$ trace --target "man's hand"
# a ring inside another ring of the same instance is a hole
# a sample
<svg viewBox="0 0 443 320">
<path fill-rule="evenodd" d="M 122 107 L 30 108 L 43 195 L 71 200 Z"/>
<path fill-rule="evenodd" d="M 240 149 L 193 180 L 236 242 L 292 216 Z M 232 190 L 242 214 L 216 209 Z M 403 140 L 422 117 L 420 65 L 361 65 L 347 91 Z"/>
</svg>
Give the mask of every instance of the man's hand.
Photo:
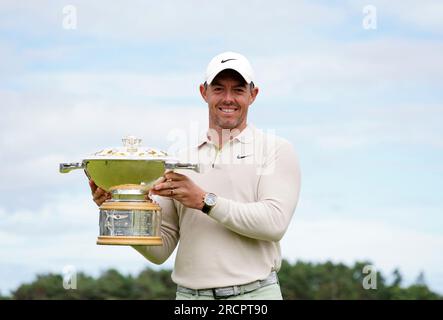
<svg viewBox="0 0 443 320">
<path fill-rule="evenodd" d="M 176 200 L 182 203 L 185 207 L 201 210 L 203 207 L 203 200 L 206 192 L 197 185 L 189 178 L 187 176 L 171 171 L 167 171 L 164 175 L 153 187 L 150 191 L 153 194 L 171 198 Z"/>
<path fill-rule="evenodd" d="M 111 198 L 111 194 L 98 187 L 92 180 L 89 180 L 89 186 L 90 186 L 93 197 L 93 201 L 99 206 L 106 200 Z"/>
</svg>

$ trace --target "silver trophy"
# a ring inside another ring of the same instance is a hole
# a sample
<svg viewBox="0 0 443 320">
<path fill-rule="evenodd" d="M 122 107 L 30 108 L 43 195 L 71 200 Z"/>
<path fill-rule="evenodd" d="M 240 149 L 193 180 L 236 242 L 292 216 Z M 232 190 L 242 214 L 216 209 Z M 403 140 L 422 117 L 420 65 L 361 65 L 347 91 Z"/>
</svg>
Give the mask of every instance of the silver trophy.
<svg viewBox="0 0 443 320">
<path fill-rule="evenodd" d="M 66 173 L 76 169 L 83 169 L 88 177 L 94 181 L 97 186 L 112 194 L 112 198 L 106 201 L 100 206 L 99 233 L 97 244 L 104 245 L 162 245 L 160 230 L 161 222 L 161 208 L 156 202 L 149 198 L 148 191 L 153 185 L 167 170 L 182 169 L 189 169 L 199 172 L 199 165 L 189 163 L 181 163 L 176 159 L 170 157 L 164 152 L 154 149 L 140 147 L 141 139 L 131 136 L 122 139 L 123 147 L 106 149 L 99 151 L 77 163 L 60 163 L 60 173 Z"/>
</svg>

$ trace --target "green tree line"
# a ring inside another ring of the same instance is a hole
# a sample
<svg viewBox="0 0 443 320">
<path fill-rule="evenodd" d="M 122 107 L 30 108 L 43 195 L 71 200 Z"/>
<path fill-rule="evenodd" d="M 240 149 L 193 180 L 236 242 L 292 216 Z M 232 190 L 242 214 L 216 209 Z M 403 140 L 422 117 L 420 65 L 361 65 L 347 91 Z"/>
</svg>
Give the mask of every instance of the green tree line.
<svg viewBox="0 0 443 320">
<path fill-rule="evenodd" d="M 354 299 L 381 299 L 385 300 L 398 299 L 443 299 L 443 296 L 431 291 L 425 283 L 424 274 L 420 274 L 415 283 L 407 287 L 402 286 L 402 276 L 398 270 L 394 270 L 389 282 L 380 272 L 373 273 L 373 278 L 364 268 L 370 262 L 358 262 L 351 266 L 329 262 L 316 264 L 298 261 L 294 265 L 283 259 L 279 277 L 284 299 L 339 299 L 343 300 Z M 17 289 L 12 291 L 10 296 L 0 296 L 0 299 L 137 299 L 175 299 L 176 286 L 171 279 L 171 270 L 161 270 L 157 271 L 147 268 L 136 276 L 124 275 L 114 269 L 109 269 L 96 278 L 80 272 L 76 276 L 76 289 L 65 289 L 63 285 L 63 275 L 50 273 L 37 275 L 36 279 L 30 283 L 20 285 Z"/>
</svg>

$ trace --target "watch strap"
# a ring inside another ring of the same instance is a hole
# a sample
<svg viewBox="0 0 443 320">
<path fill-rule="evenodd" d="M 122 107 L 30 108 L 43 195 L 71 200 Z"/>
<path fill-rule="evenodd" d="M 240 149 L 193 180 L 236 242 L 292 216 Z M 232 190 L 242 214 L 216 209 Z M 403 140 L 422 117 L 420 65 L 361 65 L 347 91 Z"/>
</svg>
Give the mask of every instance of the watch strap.
<svg viewBox="0 0 443 320">
<path fill-rule="evenodd" d="M 204 201 L 203 207 L 201 211 L 205 213 L 205 214 L 209 214 L 210 210 L 214 207 L 212 206 L 207 205 Z"/>
</svg>

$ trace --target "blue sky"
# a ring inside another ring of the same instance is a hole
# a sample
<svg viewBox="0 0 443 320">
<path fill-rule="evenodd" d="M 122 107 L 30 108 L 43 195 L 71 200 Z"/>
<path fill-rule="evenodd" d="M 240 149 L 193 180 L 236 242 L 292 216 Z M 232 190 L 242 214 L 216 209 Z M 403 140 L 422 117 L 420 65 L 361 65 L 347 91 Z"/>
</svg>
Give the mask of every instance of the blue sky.
<svg viewBox="0 0 443 320">
<path fill-rule="evenodd" d="M 0 291 L 5 293 L 42 272 L 61 272 L 66 264 L 95 275 L 112 266 L 129 274 L 151 265 L 131 248 L 99 247 L 94 244 L 98 229 L 97 209 L 91 200 L 85 178 L 78 172 L 61 176 L 57 171 L 58 163 L 75 161 L 100 148 L 118 145 L 123 135 L 135 134 L 143 138 L 145 144 L 167 150 L 173 142 L 167 139 L 173 130 L 188 131 L 193 125 L 204 131 L 207 121 L 207 110 L 197 91 L 209 59 L 223 51 L 238 51 L 249 58 L 255 70 L 260 93 L 249 114 L 250 122 L 261 128 L 273 130 L 293 143 L 300 158 L 302 170 L 302 193 L 292 223 L 282 242 L 282 255 L 289 260 L 352 262 L 365 259 L 370 260 L 386 275 L 398 267 L 409 285 L 422 270 L 430 287 L 443 294 L 442 248 L 443 244 L 443 202 L 440 191 L 443 186 L 443 104 L 443 40 L 443 4 L 438 1 L 370 1 L 377 11 L 377 30 L 362 28 L 364 1 L 243 1 L 225 1 L 223 6 L 200 1 L 128 2 L 49 1 L 29 2 L 2 1 L 0 5 L 0 135 L 0 178 L 0 238 L 4 244 L 0 250 Z M 63 7 L 69 4 L 77 8 L 77 29 L 63 29 Z M 172 267 L 173 256 L 164 267 Z"/>
</svg>

